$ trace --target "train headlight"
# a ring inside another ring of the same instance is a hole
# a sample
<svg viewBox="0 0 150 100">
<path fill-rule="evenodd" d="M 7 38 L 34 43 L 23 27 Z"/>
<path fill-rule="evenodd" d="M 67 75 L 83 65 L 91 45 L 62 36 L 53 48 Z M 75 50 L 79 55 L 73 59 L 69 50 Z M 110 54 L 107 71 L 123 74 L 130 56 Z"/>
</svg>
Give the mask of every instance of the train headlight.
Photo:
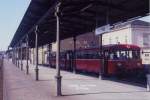
<svg viewBox="0 0 150 100">
<path fill-rule="evenodd" d="M 119 67 L 123 65 L 119 62 L 118 64 L 117 62 L 117 66 L 119 66 Z"/>
</svg>

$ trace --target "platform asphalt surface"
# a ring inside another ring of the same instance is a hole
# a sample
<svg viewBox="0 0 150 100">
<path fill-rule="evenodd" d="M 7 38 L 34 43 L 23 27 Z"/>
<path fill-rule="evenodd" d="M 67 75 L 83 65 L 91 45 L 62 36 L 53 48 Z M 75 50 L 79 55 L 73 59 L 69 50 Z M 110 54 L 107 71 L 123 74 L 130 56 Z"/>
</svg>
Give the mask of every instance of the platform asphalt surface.
<svg viewBox="0 0 150 100">
<path fill-rule="evenodd" d="M 56 74 L 55 69 L 53 69 L 46 67 L 39 66 L 39 81 L 35 81 L 35 66 L 30 64 L 30 66 L 29 75 L 26 75 L 25 71 L 25 67 L 26 65 L 24 63 L 24 70 L 22 71 L 18 68 L 10 61 L 5 60 L 4 63 L 4 100 L 150 100 L 150 92 L 146 92 L 146 88 L 135 86 L 117 82 L 106 80 L 100 80 L 100 79 L 82 75 L 70 73 L 70 72 L 61 71 L 61 75 L 63 76 L 62 81 L 62 92 L 63 96 L 59 97 L 56 96 L 55 86 L 55 82 L 56 82 L 54 77 Z"/>
</svg>

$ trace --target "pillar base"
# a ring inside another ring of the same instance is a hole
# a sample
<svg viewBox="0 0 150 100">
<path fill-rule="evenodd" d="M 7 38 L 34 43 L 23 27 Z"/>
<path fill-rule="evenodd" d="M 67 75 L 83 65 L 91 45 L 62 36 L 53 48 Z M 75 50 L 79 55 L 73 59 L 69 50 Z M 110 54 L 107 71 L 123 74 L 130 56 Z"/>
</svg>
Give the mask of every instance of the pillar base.
<svg viewBox="0 0 150 100">
<path fill-rule="evenodd" d="M 18 62 L 17 65 L 16 67 L 18 67 Z"/>
<path fill-rule="evenodd" d="M 18 63 L 18 69 L 20 67 Z"/>
<path fill-rule="evenodd" d="M 147 92 L 150 92 L 150 87 L 148 83 L 147 86 Z"/>
<path fill-rule="evenodd" d="M 57 94 L 55 95 L 59 96 L 62 96 L 61 89 L 61 84 L 62 76 L 55 76 L 57 87 L 56 91 L 57 89 Z"/>
<path fill-rule="evenodd" d="M 147 91 L 150 92 L 150 74 L 147 74 Z"/>
<path fill-rule="evenodd" d="M 100 76 L 99 74 L 99 77 L 98 77 L 101 81 L 103 79 L 101 74 Z"/>
<path fill-rule="evenodd" d="M 39 69 L 37 68 L 35 68 L 36 80 L 37 82 L 39 79 Z"/>
<path fill-rule="evenodd" d="M 19 60 L 17 63 L 17 67 L 19 68 L 20 67 L 19 64 Z"/>
<path fill-rule="evenodd" d="M 72 69 L 72 72 L 75 74 L 77 74 L 77 71 L 75 67 Z"/>
<path fill-rule="evenodd" d="M 106 79 L 106 76 L 103 74 L 99 74 L 99 79 L 102 80 Z"/>
<path fill-rule="evenodd" d="M 23 64 L 21 64 L 21 70 L 23 70 Z"/>
<path fill-rule="evenodd" d="M 27 64 L 26 69 L 26 74 L 29 74 L 29 66 Z"/>
<path fill-rule="evenodd" d="M 77 74 L 76 70 L 73 70 L 73 73 L 76 74 Z"/>
</svg>

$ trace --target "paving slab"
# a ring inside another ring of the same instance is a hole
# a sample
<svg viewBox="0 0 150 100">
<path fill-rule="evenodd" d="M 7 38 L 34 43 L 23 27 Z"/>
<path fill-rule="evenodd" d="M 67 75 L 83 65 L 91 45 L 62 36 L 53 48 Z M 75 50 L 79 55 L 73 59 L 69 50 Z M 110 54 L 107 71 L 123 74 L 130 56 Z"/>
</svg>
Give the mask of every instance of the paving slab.
<svg viewBox="0 0 150 100">
<path fill-rule="evenodd" d="M 39 81 L 35 81 L 35 66 L 31 64 L 29 65 L 30 69 L 29 71 L 29 75 L 26 75 L 25 68 L 26 70 L 26 63 L 24 60 L 24 70 L 22 71 L 14 65 L 10 62 L 12 61 L 6 61 L 5 59 L 4 64 L 4 72 L 5 88 L 7 95 L 7 100 L 150 100 L 150 92 L 147 92 L 145 88 L 117 82 L 112 81 L 108 80 L 101 80 L 97 78 L 78 74 L 74 74 L 70 72 L 62 71 L 61 72 L 62 77 L 63 75 L 62 82 L 62 92 L 63 96 L 59 97 L 56 96 L 56 82 L 55 80 L 56 70 L 48 67 L 39 66 Z"/>
</svg>

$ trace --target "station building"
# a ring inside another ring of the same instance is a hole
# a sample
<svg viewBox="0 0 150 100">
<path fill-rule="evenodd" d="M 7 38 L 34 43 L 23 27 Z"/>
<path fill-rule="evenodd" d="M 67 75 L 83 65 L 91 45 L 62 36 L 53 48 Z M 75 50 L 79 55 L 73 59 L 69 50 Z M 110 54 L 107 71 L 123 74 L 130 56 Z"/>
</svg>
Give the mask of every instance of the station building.
<svg viewBox="0 0 150 100">
<path fill-rule="evenodd" d="M 117 23 L 112 26 L 110 31 L 102 35 L 102 43 L 103 45 L 116 44 L 132 44 L 137 45 L 141 47 L 141 55 L 143 64 L 150 64 L 150 23 L 139 20 L 132 20 L 134 21 L 130 21 L 122 23 Z M 76 49 L 81 49 L 93 47 L 99 47 L 100 45 L 100 39 L 99 35 L 95 35 L 95 32 L 90 32 L 85 34 L 77 36 L 76 39 Z M 39 47 L 39 64 L 48 64 L 48 52 L 55 52 L 56 50 L 56 43 L 52 43 L 49 48 L 49 44 Z M 74 50 L 74 37 L 63 40 L 61 40 L 61 44 L 60 51 L 73 50 Z M 35 50 L 33 47 L 30 52 L 32 54 L 30 55 L 31 61 L 34 65 L 35 63 Z"/>
<path fill-rule="evenodd" d="M 132 20 L 134 21 L 130 21 L 122 23 L 118 23 L 112 27 L 112 29 L 108 32 L 104 34 L 103 35 L 102 41 L 103 45 L 114 44 L 130 44 L 139 45 L 137 46 L 141 47 L 141 51 L 142 63 L 145 64 L 150 64 L 150 23 L 144 21 L 138 20 Z"/>
</svg>

